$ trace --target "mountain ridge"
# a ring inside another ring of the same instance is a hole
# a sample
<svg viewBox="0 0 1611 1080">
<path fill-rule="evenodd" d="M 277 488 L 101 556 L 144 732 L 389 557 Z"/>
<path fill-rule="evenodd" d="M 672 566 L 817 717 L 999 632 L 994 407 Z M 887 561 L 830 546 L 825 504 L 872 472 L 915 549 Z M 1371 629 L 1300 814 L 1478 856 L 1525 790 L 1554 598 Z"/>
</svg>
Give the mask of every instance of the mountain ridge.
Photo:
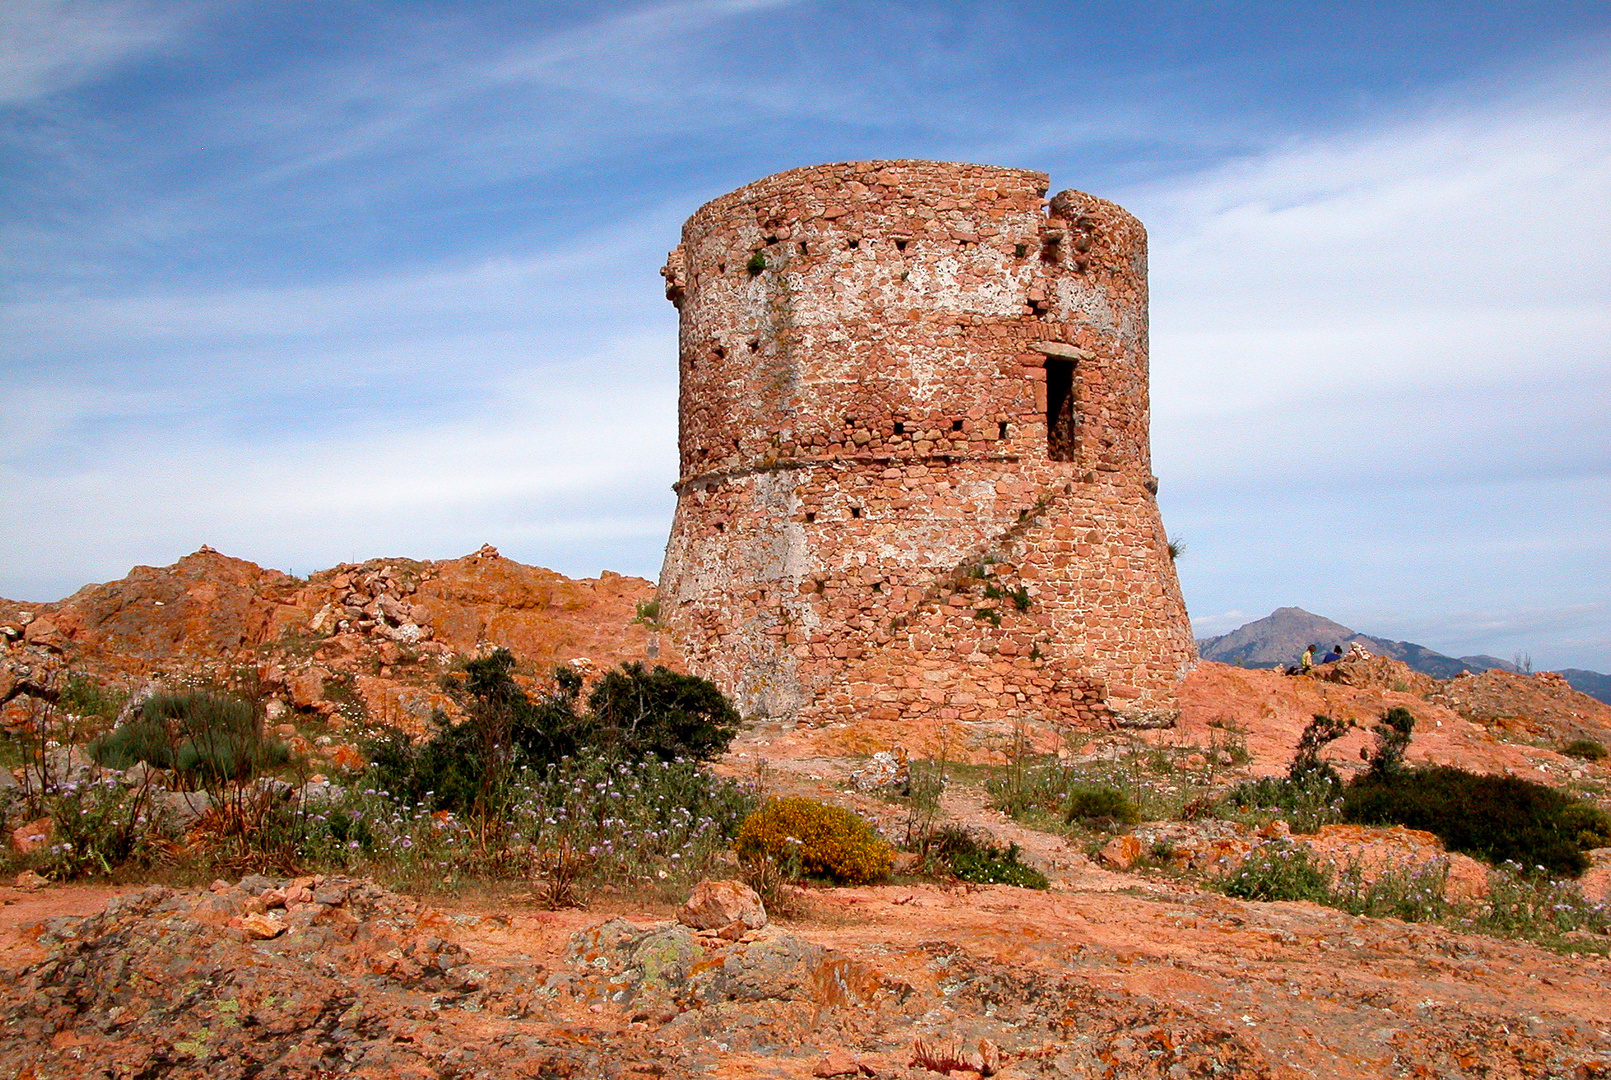
<svg viewBox="0 0 1611 1080">
<path fill-rule="evenodd" d="M 1478 673 L 1494 669 L 1518 674 L 1522 669 L 1516 664 L 1484 653 L 1454 658 L 1421 645 L 1360 633 L 1335 621 L 1297 607 L 1281 607 L 1266 616 L 1221 635 L 1198 639 L 1197 644 L 1201 658 L 1245 668 L 1271 667 L 1296 663 L 1307 645 L 1318 645 L 1317 657 L 1337 644 L 1346 652 L 1355 641 L 1370 652 L 1407 663 L 1411 669 L 1439 679 L 1450 679 L 1464 672 Z M 1575 668 L 1559 672 L 1574 689 L 1607 703 L 1611 703 L 1611 675 Z"/>
</svg>

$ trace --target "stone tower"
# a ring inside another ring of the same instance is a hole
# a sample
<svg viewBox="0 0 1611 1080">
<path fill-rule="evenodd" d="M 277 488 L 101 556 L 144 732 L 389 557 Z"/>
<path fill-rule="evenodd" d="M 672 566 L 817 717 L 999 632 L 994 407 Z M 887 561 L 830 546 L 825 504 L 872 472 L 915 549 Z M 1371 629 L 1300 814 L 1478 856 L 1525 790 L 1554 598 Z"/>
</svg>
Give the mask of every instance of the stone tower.
<svg viewBox="0 0 1611 1080">
<path fill-rule="evenodd" d="M 820 723 L 859 714 L 892 721 L 918 715 L 965 721 L 1034 717 L 1093 725 L 1165 715 L 1197 654 L 1157 506 L 1149 453 L 1145 229 L 1118 205 L 1071 190 L 1046 201 L 1047 176 L 1033 171 L 926 161 L 872 161 L 799 168 L 763 179 L 706 204 L 689 219 L 664 271 L 668 296 L 680 310 L 680 472 L 678 505 L 660 583 L 660 615 L 698 672 L 733 696 L 744 713 Z"/>
</svg>

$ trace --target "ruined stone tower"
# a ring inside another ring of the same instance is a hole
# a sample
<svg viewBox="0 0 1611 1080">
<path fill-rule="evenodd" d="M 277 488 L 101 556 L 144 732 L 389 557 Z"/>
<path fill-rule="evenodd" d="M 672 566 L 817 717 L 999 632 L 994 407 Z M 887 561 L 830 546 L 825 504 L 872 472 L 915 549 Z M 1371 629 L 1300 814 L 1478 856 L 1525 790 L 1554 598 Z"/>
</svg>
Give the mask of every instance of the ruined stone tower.
<svg viewBox="0 0 1611 1080">
<path fill-rule="evenodd" d="M 1145 229 L 1118 205 L 1071 190 L 1047 201 L 1044 173 L 920 160 L 821 165 L 772 175 L 704 205 L 688 221 L 663 273 L 680 315 L 680 496 L 660 584 L 660 614 L 696 671 L 733 695 L 744 713 L 822 722 L 857 714 L 894 721 L 917 714 L 964 721 L 1032 717 L 1094 724 L 1167 712 L 1196 652 L 1156 501 L 1149 454 Z"/>
</svg>

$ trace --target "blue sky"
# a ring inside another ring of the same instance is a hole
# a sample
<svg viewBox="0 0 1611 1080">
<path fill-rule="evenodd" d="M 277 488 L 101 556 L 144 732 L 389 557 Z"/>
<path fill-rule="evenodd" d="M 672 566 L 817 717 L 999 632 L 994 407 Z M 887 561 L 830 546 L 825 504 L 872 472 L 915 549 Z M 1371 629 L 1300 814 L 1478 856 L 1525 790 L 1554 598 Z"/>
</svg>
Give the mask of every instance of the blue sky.
<svg viewBox="0 0 1611 1080">
<path fill-rule="evenodd" d="M 1602 3 L 1198 5 L 819 3 L 749 0 L 625 4 L 10 0 L 0 12 L 0 381 L 8 436 L 0 444 L 0 595 L 40 601 L 209 545 L 297 573 L 369 556 L 453 557 L 489 541 L 512 557 L 572 573 L 658 573 L 675 480 L 675 318 L 656 273 L 685 216 L 706 199 L 776 170 L 835 159 L 925 157 L 1029 167 L 1124 204 L 1148 224 L 1152 243 L 1154 447 L 1166 525 L 1188 548 L 1179 565 L 1197 632 L 1217 634 L 1287 603 L 1453 653 L 1527 651 L 1540 666 L 1611 669 L 1611 65 L 1611 8 Z"/>
</svg>

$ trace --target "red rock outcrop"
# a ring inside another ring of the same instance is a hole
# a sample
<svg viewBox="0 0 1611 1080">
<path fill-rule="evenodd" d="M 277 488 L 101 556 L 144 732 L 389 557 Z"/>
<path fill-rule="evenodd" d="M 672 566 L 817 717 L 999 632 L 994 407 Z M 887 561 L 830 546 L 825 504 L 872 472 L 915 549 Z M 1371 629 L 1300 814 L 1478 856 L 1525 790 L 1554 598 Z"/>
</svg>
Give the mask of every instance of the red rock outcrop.
<svg viewBox="0 0 1611 1080">
<path fill-rule="evenodd" d="M 656 595 L 652 582 L 606 572 L 596 579 L 579 580 L 504 558 L 491 546 L 455 560 L 376 559 L 314 573 L 306 581 L 204 548 L 166 568 L 138 567 L 122 580 L 87 586 L 61 602 L 28 605 L 0 599 L 0 633 L 6 638 L 0 672 L 0 699 L 55 694 L 64 668 L 131 687 L 156 678 L 196 677 L 229 683 L 253 677 L 281 708 L 355 720 L 359 703 L 369 719 L 418 728 L 436 708 L 452 708 L 436 682 L 450 658 L 496 647 L 508 648 L 538 677 L 562 663 L 596 674 L 625 661 L 642 660 L 682 669 L 681 658 L 655 627 L 638 618 L 638 608 Z"/>
<path fill-rule="evenodd" d="M 1465 673 L 1438 685 L 1430 698 L 1478 724 L 1531 736 L 1560 740 L 1589 739 L 1611 747 L 1611 706 L 1573 689 L 1561 674 L 1549 672 L 1527 675 L 1492 669 L 1479 674 Z"/>
</svg>

